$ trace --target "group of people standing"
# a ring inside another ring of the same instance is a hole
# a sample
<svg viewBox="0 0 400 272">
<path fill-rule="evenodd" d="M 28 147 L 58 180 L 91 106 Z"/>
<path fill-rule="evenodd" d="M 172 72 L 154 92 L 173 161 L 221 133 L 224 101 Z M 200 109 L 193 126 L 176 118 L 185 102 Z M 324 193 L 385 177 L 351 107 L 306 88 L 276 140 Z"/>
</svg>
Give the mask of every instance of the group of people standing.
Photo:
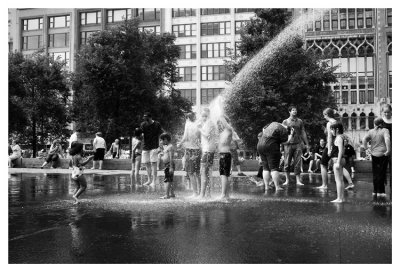
<svg viewBox="0 0 400 272">
<path fill-rule="evenodd" d="M 308 153 L 309 149 L 307 138 L 302 120 L 297 117 L 297 110 L 295 106 L 289 106 L 290 117 L 281 123 L 274 122 L 264 127 L 257 146 L 258 153 L 260 154 L 263 170 L 263 179 L 266 190 L 272 187 L 268 185 L 272 176 L 276 191 L 283 190 L 279 183 L 279 174 L 280 144 L 284 144 L 284 168 L 286 180 L 282 185 L 285 186 L 289 184 L 289 169 L 292 159 L 294 162 L 294 173 L 296 177 L 296 184 L 302 186 L 303 184 L 300 179 L 300 171 L 302 151 L 304 143 Z M 346 189 L 352 189 L 354 186 L 350 174 L 344 166 L 346 163 L 344 153 L 345 155 L 346 143 L 347 139 L 344 135 L 344 130 L 343 125 L 334 118 L 334 112 L 332 108 L 328 108 L 323 111 L 323 116 L 327 122 L 325 130 L 326 138 L 326 145 L 324 139 L 321 140 L 321 152 L 319 152 L 318 160 L 321 165 L 321 171 L 322 185 L 316 189 L 327 190 L 328 172 L 328 164 L 332 159 L 335 179 L 337 190 L 337 198 L 331 202 L 344 202 L 344 177 L 348 182 Z M 369 131 L 363 140 L 364 147 L 369 141 L 371 144 L 371 150 L 373 158 L 372 165 L 374 189 L 373 196 L 385 196 L 386 173 L 388 164 L 391 163 L 390 155 L 391 151 L 391 105 L 384 105 L 384 118 L 379 117 L 374 120 L 375 128 Z"/>
</svg>

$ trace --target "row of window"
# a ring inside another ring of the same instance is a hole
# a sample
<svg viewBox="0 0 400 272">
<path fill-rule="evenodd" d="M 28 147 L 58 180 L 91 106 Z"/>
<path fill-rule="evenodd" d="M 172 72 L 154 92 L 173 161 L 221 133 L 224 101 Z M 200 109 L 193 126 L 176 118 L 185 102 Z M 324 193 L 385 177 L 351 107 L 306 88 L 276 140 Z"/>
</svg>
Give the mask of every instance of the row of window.
<svg viewBox="0 0 400 272">
<path fill-rule="evenodd" d="M 36 35 L 32 36 L 26 36 L 22 37 L 22 50 L 33 50 L 43 48 L 43 36 L 41 35 Z M 55 34 L 49 34 L 48 37 L 48 42 L 47 46 L 50 47 L 69 47 L 69 33 L 59 33 Z"/>
<path fill-rule="evenodd" d="M 342 90 L 340 94 L 340 91 L 336 91 L 335 90 L 334 95 L 336 102 L 336 103 L 341 104 L 347 105 L 348 104 L 357 104 L 357 97 L 359 99 L 358 104 L 374 104 L 374 92 L 374 89 L 364 90 L 355 91 L 357 90 L 346 91 Z"/>
<path fill-rule="evenodd" d="M 201 91 L 201 104 L 203 105 L 207 105 L 225 89 L 222 88 L 202 88 Z M 196 102 L 196 89 L 180 89 L 181 96 L 189 100 L 194 106 Z"/>
<path fill-rule="evenodd" d="M 196 16 L 196 9 L 190 8 L 179 8 L 177 9 L 172 9 L 172 17 L 183 17 Z M 228 14 L 230 13 L 230 9 L 201 9 L 201 15 L 205 15 L 222 14 Z M 235 9 L 235 13 L 241 13 L 250 12 L 254 13 L 256 9 Z"/>
<path fill-rule="evenodd" d="M 225 66 L 223 65 L 213 65 L 209 66 L 201 66 L 201 81 L 208 81 L 225 80 L 229 80 L 229 75 L 227 70 Z M 178 67 L 179 80 L 182 81 L 196 81 L 196 68 L 195 66 L 191 66 L 189 67 Z"/>
<path fill-rule="evenodd" d="M 219 22 L 201 23 L 201 36 L 218 35 L 222 35 L 231 34 L 231 23 L 228 21 L 224 22 Z M 181 24 L 177 25 L 172 25 L 172 32 L 175 36 L 180 37 L 189 37 L 196 36 L 196 24 Z M 235 34 L 239 33 L 240 31 L 249 21 L 235 21 Z"/>
<path fill-rule="evenodd" d="M 373 129 L 374 127 L 374 120 L 376 117 L 374 113 L 372 112 L 369 113 L 368 116 L 364 113 L 362 112 L 359 116 L 354 112 L 353 112 L 350 117 L 347 113 L 345 113 L 341 116 L 336 116 L 335 119 L 343 123 L 344 130 L 352 129 L 353 130 L 357 129 L 357 120 L 359 120 L 359 129 Z"/>
<path fill-rule="evenodd" d="M 311 9 L 305 10 L 308 16 L 307 31 L 324 31 L 349 29 L 362 28 L 373 28 L 373 9 L 347 9 L 330 9 L 329 10 Z"/>
<path fill-rule="evenodd" d="M 228 42 L 221 42 L 219 43 L 202 43 L 201 46 L 201 58 L 211 58 L 228 57 L 230 53 L 231 49 L 229 47 L 230 43 Z M 180 54 L 179 58 L 182 59 L 196 59 L 196 50 L 197 46 L 194 44 L 191 44 L 187 45 L 178 45 L 180 49 Z"/>
</svg>

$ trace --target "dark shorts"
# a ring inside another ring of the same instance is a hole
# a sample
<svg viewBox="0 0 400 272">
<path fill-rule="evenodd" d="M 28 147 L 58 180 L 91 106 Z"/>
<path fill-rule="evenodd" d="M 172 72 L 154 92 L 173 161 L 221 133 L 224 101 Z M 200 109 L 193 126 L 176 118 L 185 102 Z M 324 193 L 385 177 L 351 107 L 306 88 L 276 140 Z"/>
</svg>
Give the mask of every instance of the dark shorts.
<svg viewBox="0 0 400 272">
<path fill-rule="evenodd" d="M 104 160 L 105 150 L 104 148 L 97 148 L 94 154 L 94 156 L 93 160 L 96 161 L 100 160 Z"/>
<path fill-rule="evenodd" d="M 49 154 L 46 159 L 46 162 L 49 163 L 49 162 L 58 160 L 59 157 L 58 154 Z"/>
<path fill-rule="evenodd" d="M 321 164 L 327 167 L 328 167 L 329 162 L 331 158 L 332 157 L 328 155 L 328 149 L 326 146 L 323 152 L 321 160 Z"/>
<path fill-rule="evenodd" d="M 170 169 L 169 162 L 164 169 L 164 173 L 165 177 L 164 181 L 165 183 L 169 182 L 173 182 L 173 180 L 174 174 L 169 172 Z"/>
<path fill-rule="evenodd" d="M 209 167 L 213 165 L 214 156 L 214 152 L 204 152 L 201 157 L 201 163 L 204 164 Z"/>
<path fill-rule="evenodd" d="M 219 171 L 220 175 L 223 175 L 229 177 L 231 173 L 231 168 L 232 158 L 231 153 L 218 153 L 220 154 L 219 165 Z"/>
<path fill-rule="evenodd" d="M 200 166 L 201 154 L 200 149 L 187 149 L 185 150 L 186 162 L 186 170 L 188 174 L 193 174 L 195 173 L 200 174 Z"/>
<path fill-rule="evenodd" d="M 259 143 L 257 146 L 257 150 L 260 155 L 260 156 L 262 163 L 263 170 L 268 171 L 279 171 L 279 167 L 281 155 L 280 148 L 278 143 L 274 143 L 270 144 Z"/>
</svg>

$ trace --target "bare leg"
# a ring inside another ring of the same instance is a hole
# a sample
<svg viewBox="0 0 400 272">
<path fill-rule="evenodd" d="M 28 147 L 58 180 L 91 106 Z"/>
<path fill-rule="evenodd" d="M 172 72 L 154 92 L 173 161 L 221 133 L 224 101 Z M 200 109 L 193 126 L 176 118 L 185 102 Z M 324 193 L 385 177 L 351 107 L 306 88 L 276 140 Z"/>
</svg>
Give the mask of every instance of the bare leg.
<svg viewBox="0 0 400 272">
<path fill-rule="evenodd" d="M 208 184 L 208 179 L 209 171 L 207 164 L 203 163 L 201 165 L 201 182 L 200 197 L 203 198 L 205 197 L 206 188 Z"/>
<path fill-rule="evenodd" d="M 281 185 L 285 186 L 289 185 L 290 176 L 290 172 L 285 172 L 285 175 L 286 179 L 284 183 Z"/>
<path fill-rule="evenodd" d="M 281 188 L 279 184 L 280 176 L 279 171 L 272 171 L 272 178 L 275 185 L 275 189 L 276 191 L 281 190 L 283 190 L 282 186 Z"/>
<path fill-rule="evenodd" d="M 326 166 L 322 164 L 321 165 L 321 173 L 322 185 L 316 188 L 321 189 L 327 189 L 327 181 L 328 177 L 327 170 L 327 166 Z"/>
<path fill-rule="evenodd" d="M 349 185 L 352 185 L 353 184 L 351 176 L 347 169 L 343 167 L 343 172 L 344 178 L 348 181 Z"/>
<path fill-rule="evenodd" d="M 222 191 L 221 198 L 225 199 L 229 198 L 229 180 L 227 176 L 223 175 L 221 175 L 221 179 Z"/>
<path fill-rule="evenodd" d="M 304 185 L 301 181 L 301 179 L 300 174 L 297 174 L 296 177 L 296 184 L 299 185 Z"/>
<path fill-rule="evenodd" d="M 103 164 L 103 160 L 100 160 L 99 163 L 99 169 L 102 170 Z"/>
<path fill-rule="evenodd" d="M 309 167 L 308 172 L 311 173 L 312 172 L 312 168 L 314 161 L 315 160 L 311 160 L 309 164 Z"/>
<path fill-rule="evenodd" d="M 46 161 L 42 164 L 41 168 L 42 168 L 47 165 L 47 161 Z"/>
<path fill-rule="evenodd" d="M 265 189 L 266 192 L 268 190 L 268 186 L 270 178 L 271 178 L 271 174 L 270 171 L 266 170 L 263 170 L 263 178 Z"/>
<path fill-rule="evenodd" d="M 143 185 L 150 185 L 151 183 L 151 171 L 152 173 L 151 169 L 150 162 L 144 164 L 146 168 L 147 175 L 148 181 Z"/>
<path fill-rule="evenodd" d="M 136 184 L 141 185 L 142 185 L 141 180 L 141 178 L 139 183 L 139 174 L 141 162 L 139 157 L 135 162 L 135 174 L 134 172 L 135 180 Z"/>
<path fill-rule="evenodd" d="M 197 178 L 197 174 L 195 173 L 193 174 L 189 174 L 189 178 L 192 185 L 193 192 L 193 196 L 198 196 Z"/>
<path fill-rule="evenodd" d="M 157 180 L 157 163 L 155 162 L 153 163 L 151 163 L 152 177 L 152 184 L 155 185 Z"/>
<path fill-rule="evenodd" d="M 338 167 L 334 165 L 333 169 L 334 169 L 335 180 L 337 189 L 337 199 L 336 199 L 330 202 L 340 203 L 344 201 L 344 191 L 343 172 L 343 167 L 341 166 Z"/>
</svg>

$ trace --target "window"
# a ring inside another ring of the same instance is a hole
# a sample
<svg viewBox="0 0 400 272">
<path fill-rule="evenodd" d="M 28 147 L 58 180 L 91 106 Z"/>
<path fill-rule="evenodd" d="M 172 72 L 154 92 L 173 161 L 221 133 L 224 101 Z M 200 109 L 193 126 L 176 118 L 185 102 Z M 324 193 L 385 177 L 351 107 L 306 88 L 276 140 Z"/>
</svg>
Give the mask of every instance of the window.
<svg viewBox="0 0 400 272">
<path fill-rule="evenodd" d="M 65 61 L 66 63 L 66 67 L 69 67 L 70 56 L 70 52 L 54 52 L 49 54 L 53 59 L 57 61 Z"/>
<path fill-rule="evenodd" d="M 69 27 L 70 25 L 70 15 L 67 15 L 65 16 L 49 17 L 49 28 L 56 28 Z"/>
<path fill-rule="evenodd" d="M 92 35 L 98 31 L 83 31 L 82 33 L 81 31 L 81 36 L 80 45 L 86 45 L 88 42 L 88 40 L 91 36 Z"/>
<path fill-rule="evenodd" d="M 241 43 L 242 42 L 235 42 L 235 56 L 240 56 L 241 54 L 239 47 L 240 47 Z"/>
<path fill-rule="evenodd" d="M 180 25 L 173 25 L 173 34 L 178 37 L 185 37 L 196 36 L 196 24 L 182 24 Z"/>
<path fill-rule="evenodd" d="M 23 37 L 22 51 L 23 50 L 31 50 L 38 49 L 43 47 L 43 40 L 42 35 L 37 35 L 33 36 L 27 36 Z"/>
<path fill-rule="evenodd" d="M 160 19 L 160 9 L 150 8 L 143 8 L 141 9 L 134 9 L 134 17 L 137 17 L 143 21 L 159 21 Z"/>
<path fill-rule="evenodd" d="M 315 31 L 321 31 L 321 12 L 319 10 L 315 9 L 314 12 L 315 29 Z"/>
<path fill-rule="evenodd" d="M 342 104 L 348 104 L 348 91 L 342 91 Z"/>
<path fill-rule="evenodd" d="M 177 9 L 172 9 L 172 17 L 181 17 L 196 16 L 196 9 L 188 8 L 183 8 L 179 9 L 179 8 Z"/>
<path fill-rule="evenodd" d="M 387 14 L 387 24 L 388 26 L 392 26 L 392 8 L 389 8 L 386 10 Z"/>
<path fill-rule="evenodd" d="M 201 58 L 210 58 L 225 57 L 229 56 L 229 47 L 230 43 L 228 42 L 225 42 L 221 43 L 205 43 L 201 44 Z"/>
<path fill-rule="evenodd" d="M 351 116 L 351 129 L 354 130 L 356 129 L 357 118 L 357 114 L 353 112 Z"/>
<path fill-rule="evenodd" d="M 201 69 L 201 80 L 204 81 L 223 80 L 228 80 L 228 76 L 226 68 L 224 65 L 215 65 L 211 66 L 202 66 Z"/>
<path fill-rule="evenodd" d="M 348 129 L 349 123 L 349 118 L 347 113 L 344 113 L 342 117 L 342 121 L 343 127 L 345 131 Z"/>
<path fill-rule="evenodd" d="M 69 45 L 69 33 L 60 33 L 56 34 L 50 34 L 49 37 L 48 43 L 48 47 L 68 47 Z"/>
<path fill-rule="evenodd" d="M 250 12 L 254 13 L 256 9 L 254 7 L 253 9 L 249 8 L 237 8 L 236 10 L 235 8 L 235 13 L 243 13 Z"/>
<path fill-rule="evenodd" d="M 235 34 L 239 34 L 241 29 L 245 27 L 250 21 L 236 21 L 235 24 Z"/>
<path fill-rule="evenodd" d="M 201 9 L 201 15 L 205 15 L 222 14 L 228 14 L 230 13 L 230 9 L 228 8 L 222 8 L 220 9 Z"/>
<path fill-rule="evenodd" d="M 339 91 L 335 91 L 334 93 L 335 103 L 339 104 L 340 102 L 340 92 Z"/>
<path fill-rule="evenodd" d="M 352 9 L 348 9 L 348 19 L 349 29 L 354 29 L 355 27 L 355 10 L 354 8 Z"/>
<path fill-rule="evenodd" d="M 81 13 L 80 15 L 81 21 L 81 25 L 96 24 L 100 24 L 101 22 L 101 11 L 97 11 L 93 12 L 89 12 Z"/>
<path fill-rule="evenodd" d="M 195 81 L 196 79 L 196 67 L 178 67 L 179 79 L 181 81 Z"/>
<path fill-rule="evenodd" d="M 332 9 L 331 12 L 331 18 L 332 26 L 332 30 L 337 30 L 338 28 L 338 9 Z"/>
<path fill-rule="evenodd" d="M 392 55 L 391 51 L 389 51 L 388 60 L 388 72 L 389 82 L 388 86 L 389 90 L 389 94 L 388 94 L 391 100 L 392 98 Z"/>
<path fill-rule="evenodd" d="M 366 127 L 366 117 L 365 113 L 362 112 L 360 115 L 360 129 L 365 129 Z"/>
<path fill-rule="evenodd" d="M 160 26 L 149 26 L 145 27 L 138 27 L 139 31 L 144 32 L 155 33 L 156 35 L 160 35 Z"/>
<path fill-rule="evenodd" d="M 224 90 L 223 88 L 207 88 L 205 89 L 201 89 L 201 104 L 203 105 L 208 104 Z"/>
<path fill-rule="evenodd" d="M 193 44 L 189 45 L 178 45 L 178 46 L 180 50 L 180 54 L 179 58 L 182 59 L 195 59 L 196 57 L 196 44 Z"/>
<path fill-rule="evenodd" d="M 374 127 L 374 123 L 375 115 L 372 111 L 370 114 L 369 112 L 368 119 L 368 127 L 369 129 L 373 129 Z"/>
<path fill-rule="evenodd" d="M 330 30 L 330 18 L 329 11 L 325 11 L 323 15 L 323 30 L 328 31 L 326 30 Z"/>
<path fill-rule="evenodd" d="M 366 26 L 366 28 L 372 28 L 372 24 L 373 26 L 372 21 L 373 13 L 372 9 L 365 9 Z"/>
<path fill-rule="evenodd" d="M 357 28 L 363 28 L 364 26 L 364 10 L 362 9 L 357 9 Z"/>
<path fill-rule="evenodd" d="M 368 92 L 368 104 L 374 104 L 374 91 L 373 89 L 369 89 Z"/>
<path fill-rule="evenodd" d="M 196 89 L 180 89 L 181 96 L 187 99 L 194 105 L 196 104 Z"/>
<path fill-rule="evenodd" d="M 351 91 L 351 104 L 357 104 L 357 91 Z"/>
<path fill-rule="evenodd" d="M 22 20 L 23 22 L 23 30 L 27 31 L 32 30 L 44 29 L 43 28 L 43 18 L 38 18 L 34 19 L 26 19 Z"/>
<path fill-rule="evenodd" d="M 339 10 L 340 16 L 340 29 L 346 29 L 347 27 L 347 14 L 346 9 L 341 9 Z"/>
<path fill-rule="evenodd" d="M 222 35 L 229 34 L 231 33 L 230 28 L 230 22 L 215 22 L 213 23 L 202 23 L 201 26 L 201 34 L 202 36 L 211 35 Z"/>
<path fill-rule="evenodd" d="M 365 90 L 360 90 L 359 93 L 359 103 L 361 104 L 365 104 L 366 100 L 365 99 Z"/>
<path fill-rule="evenodd" d="M 125 21 L 126 20 L 131 19 L 132 16 L 131 9 L 116 9 L 114 10 L 107 10 L 107 22 L 110 23 Z"/>
</svg>

